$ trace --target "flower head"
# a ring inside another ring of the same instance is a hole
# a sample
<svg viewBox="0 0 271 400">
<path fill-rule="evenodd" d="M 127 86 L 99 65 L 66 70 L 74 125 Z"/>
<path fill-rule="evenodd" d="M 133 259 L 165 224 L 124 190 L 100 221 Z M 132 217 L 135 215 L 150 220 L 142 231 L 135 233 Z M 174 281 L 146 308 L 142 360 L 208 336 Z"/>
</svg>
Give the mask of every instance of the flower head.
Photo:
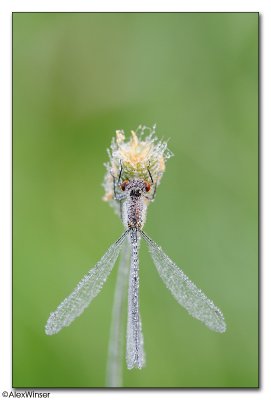
<svg viewBox="0 0 271 400">
<path fill-rule="evenodd" d="M 174 154 L 167 148 L 167 142 L 162 140 L 158 140 L 155 134 L 156 125 L 151 128 L 144 126 L 139 126 L 136 131 L 131 131 L 131 136 L 126 141 L 124 130 L 116 130 L 116 138 L 112 139 L 111 147 L 108 151 L 109 158 L 109 162 L 105 164 L 107 171 L 105 175 L 103 186 L 105 190 L 105 194 L 103 200 L 107 201 L 114 207 L 116 204 L 114 197 L 113 176 L 118 177 L 121 169 L 121 176 L 122 180 L 129 180 L 138 178 L 149 181 L 150 179 L 149 171 L 156 186 L 158 186 L 165 170 L 165 166 L 166 160 Z"/>
</svg>

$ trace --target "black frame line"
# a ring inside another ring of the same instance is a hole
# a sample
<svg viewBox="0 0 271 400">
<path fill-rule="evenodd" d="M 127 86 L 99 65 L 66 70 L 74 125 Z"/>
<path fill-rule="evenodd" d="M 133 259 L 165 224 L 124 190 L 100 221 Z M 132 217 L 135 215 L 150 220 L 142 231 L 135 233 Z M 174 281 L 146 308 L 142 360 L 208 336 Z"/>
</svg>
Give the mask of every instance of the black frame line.
<svg viewBox="0 0 271 400">
<path fill-rule="evenodd" d="M 235 391 L 258 391 L 261 387 L 262 382 L 261 377 L 261 324 L 262 320 L 261 309 L 262 302 L 260 297 L 261 281 L 261 191 L 261 148 L 262 144 L 260 135 L 261 131 L 261 65 L 260 61 L 262 52 L 261 47 L 261 16 L 259 11 L 253 11 L 245 12 L 241 11 L 233 12 L 226 11 L 224 12 L 218 11 L 188 12 L 190 11 L 180 12 L 157 12 L 153 11 L 143 12 L 128 12 L 124 11 L 118 12 L 110 12 L 106 11 L 92 12 L 71 11 L 67 12 L 63 11 L 44 12 L 38 11 L 23 11 L 21 12 L 12 12 L 11 36 L 12 38 L 11 64 L 12 68 L 11 89 L 12 97 L 11 101 L 12 113 L 12 119 L 11 124 L 12 130 L 11 134 L 12 156 L 11 166 L 12 180 L 11 196 L 12 200 L 12 213 L 11 217 L 12 225 L 12 229 L 11 238 L 12 242 L 11 251 L 12 251 L 11 258 L 12 262 L 11 271 L 12 282 L 11 293 L 12 314 L 11 318 L 12 338 L 12 364 L 11 362 L 12 389 L 30 391 L 33 389 L 38 389 L 45 392 L 66 390 L 69 391 L 127 391 L 131 390 L 148 391 L 180 391 L 184 392 L 189 391 L 213 391 L 218 392 L 222 390 Z M 13 226 L 14 222 L 13 205 L 13 136 L 14 129 L 13 124 L 13 60 L 13 16 L 16 14 L 258 14 L 258 143 L 258 198 L 257 196 L 258 204 L 258 386 L 256 387 L 121 387 L 117 388 L 103 387 L 43 387 L 38 386 L 30 387 L 19 387 L 13 385 L 13 367 L 14 361 L 13 357 L 14 353 L 13 340 L 13 316 L 14 312 L 13 295 L 13 280 L 14 276 L 13 261 Z"/>
</svg>

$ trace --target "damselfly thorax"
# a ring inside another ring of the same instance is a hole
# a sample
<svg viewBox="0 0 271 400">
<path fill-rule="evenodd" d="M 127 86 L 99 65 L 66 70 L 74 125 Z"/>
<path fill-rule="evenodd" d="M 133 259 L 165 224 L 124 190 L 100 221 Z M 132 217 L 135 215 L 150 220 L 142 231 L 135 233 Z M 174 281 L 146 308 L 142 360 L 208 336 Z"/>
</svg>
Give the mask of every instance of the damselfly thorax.
<svg viewBox="0 0 271 400">
<path fill-rule="evenodd" d="M 137 229 L 142 229 L 146 219 L 146 212 L 148 204 L 152 198 L 147 194 L 151 188 L 151 184 L 148 182 L 141 179 L 134 179 L 129 181 L 127 180 L 123 181 L 120 187 L 123 192 L 120 196 L 121 201 L 121 214 L 123 223 L 126 229 L 136 228 Z"/>
</svg>

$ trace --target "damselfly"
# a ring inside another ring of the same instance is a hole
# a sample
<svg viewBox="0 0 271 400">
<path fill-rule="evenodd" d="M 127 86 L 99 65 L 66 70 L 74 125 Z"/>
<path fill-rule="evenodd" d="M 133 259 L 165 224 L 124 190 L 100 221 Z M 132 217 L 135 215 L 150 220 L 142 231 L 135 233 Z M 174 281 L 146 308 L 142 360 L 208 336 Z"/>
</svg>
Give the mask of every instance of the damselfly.
<svg viewBox="0 0 271 400">
<path fill-rule="evenodd" d="M 155 199 L 156 190 L 165 169 L 165 162 L 171 156 L 166 142 L 160 141 L 154 136 L 155 128 L 138 127 L 137 133 L 133 132 L 130 141 L 125 142 L 124 131 L 117 131 L 117 139 L 113 141 L 109 152 L 110 162 L 106 164 L 107 170 L 105 178 L 105 200 L 109 201 L 121 218 L 125 228 L 124 234 L 113 244 L 109 248 L 100 260 L 83 278 L 74 290 L 57 308 L 50 316 L 45 327 L 46 334 L 51 335 L 56 333 L 69 324 L 81 314 L 99 292 L 109 275 L 124 245 L 129 246 L 130 250 L 130 264 L 128 292 L 128 309 L 126 359 L 128 369 L 143 367 L 145 358 L 144 353 L 142 327 L 139 308 L 139 248 L 141 237 L 147 244 L 152 258 L 160 276 L 167 287 L 178 302 L 194 317 L 201 321 L 211 330 L 222 333 L 227 329 L 222 312 L 204 294 L 143 230 L 148 205 Z M 150 131 L 148 136 L 144 136 L 146 131 Z"/>
</svg>

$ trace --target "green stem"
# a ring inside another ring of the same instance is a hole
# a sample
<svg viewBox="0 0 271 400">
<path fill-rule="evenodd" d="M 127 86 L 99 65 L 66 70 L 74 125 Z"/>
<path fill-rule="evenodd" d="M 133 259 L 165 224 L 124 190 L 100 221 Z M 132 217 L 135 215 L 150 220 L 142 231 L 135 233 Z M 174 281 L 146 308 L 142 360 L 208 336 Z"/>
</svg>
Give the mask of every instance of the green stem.
<svg viewBox="0 0 271 400">
<path fill-rule="evenodd" d="M 112 319 L 111 323 L 109 344 L 107 365 L 106 384 L 107 387 L 122 387 L 122 371 L 123 349 L 124 327 L 124 302 L 128 281 L 129 259 L 129 245 L 127 239 L 121 253 L 120 262 L 118 272 L 112 312 Z"/>
</svg>

